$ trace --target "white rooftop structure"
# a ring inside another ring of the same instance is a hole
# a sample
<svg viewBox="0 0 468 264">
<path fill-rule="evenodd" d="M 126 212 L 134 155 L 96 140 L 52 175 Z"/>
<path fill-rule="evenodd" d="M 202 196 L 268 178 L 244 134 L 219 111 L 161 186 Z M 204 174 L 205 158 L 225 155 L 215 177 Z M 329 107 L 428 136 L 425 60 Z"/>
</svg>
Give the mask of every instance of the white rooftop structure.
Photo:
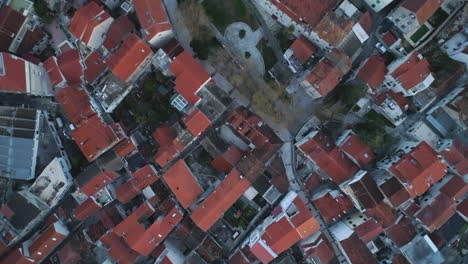
<svg viewBox="0 0 468 264">
<path fill-rule="evenodd" d="M 29 190 L 33 194 L 49 206 L 52 207 L 62 198 L 66 191 L 72 184 L 72 178 L 70 173 L 70 169 L 66 161 L 62 158 L 56 158 L 51 161 L 39 176 Z"/>
</svg>

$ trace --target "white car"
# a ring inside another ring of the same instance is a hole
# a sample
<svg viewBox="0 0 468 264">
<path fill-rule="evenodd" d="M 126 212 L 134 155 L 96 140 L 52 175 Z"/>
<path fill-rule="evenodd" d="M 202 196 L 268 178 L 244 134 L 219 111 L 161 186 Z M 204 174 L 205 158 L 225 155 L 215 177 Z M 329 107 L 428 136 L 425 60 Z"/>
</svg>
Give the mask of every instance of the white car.
<svg viewBox="0 0 468 264">
<path fill-rule="evenodd" d="M 387 50 L 383 44 L 379 42 L 377 42 L 375 46 L 383 55 Z"/>
</svg>

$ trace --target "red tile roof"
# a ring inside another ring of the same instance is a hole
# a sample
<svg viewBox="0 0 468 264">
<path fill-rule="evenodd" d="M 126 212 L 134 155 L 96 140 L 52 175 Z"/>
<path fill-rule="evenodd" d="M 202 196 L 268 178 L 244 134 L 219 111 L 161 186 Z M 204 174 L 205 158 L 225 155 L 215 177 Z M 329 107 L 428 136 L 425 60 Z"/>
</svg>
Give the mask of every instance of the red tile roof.
<svg viewBox="0 0 468 264">
<path fill-rule="evenodd" d="M 92 1 L 77 10 L 74 15 L 70 23 L 69 32 L 77 38 L 87 44 L 89 43 L 96 27 L 100 26 L 102 23 L 111 18 L 111 16 L 101 7 L 96 3 Z"/>
<path fill-rule="evenodd" d="M 22 40 L 20 45 L 17 50 L 16 53 L 21 55 L 22 56 L 31 52 L 34 47 L 46 36 L 46 34 L 40 27 L 36 26 L 33 30 L 27 30 L 25 35 Z"/>
<path fill-rule="evenodd" d="M 382 40 L 387 47 L 391 47 L 397 40 L 396 36 L 391 32 L 389 31 L 382 36 Z"/>
<path fill-rule="evenodd" d="M 343 240 L 339 241 L 344 252 L 348 257 L 351 263 L 368 264 L 376 264 L 378 263 L 375 257 L 371 252 L 367 246 L 359 238 L 355 232 L 351 236 Z"/>
<path fill-rule="evenodd" d="M 89 118 L 97 114 L 93 110 L 90 102 L 90 98 L 85 89 L 79 86 L 67 86 L 69 87 L 62 88 L 58 90 L 56 95 L 56 99 L 71 122 L 76 125 L 80 123 L 81 120 Z"/>
<path fill-rule="evenodd" d="M 382 192 L 385 196 L 395 208 L 399 207 L 402 204 L 410 199 L 410 195 L 404 187 L 396 177 L 391 177 L 391 178 L 381 185 L 379 186 Z"/>
<path fill-rule="evenodd" d="M 86 68 L 84 72 L 84 76 L 85 80 L 89 83 L 94 83 L 100 75 L 102 75 L 105 70 L 107 66 L 102 55 L 98 52 L 94 51 L 88 55 L 84 61 Z"/>
<path fill-rule="evenodd" d="M 250 247 L 250 249 L 251 253 L 259 260 L 264 264 L 271 262 L 275 257 L 275 256 L 271 254 L 263 244 L 259 241 Z"/>
<path fill-rule="evenodd" d="M 139 194 L 142 192 L 134 186 L 133 181 L 129 180 L 117 187 L 116 192 L 116 198 L 123 204 L 125 204 L 129 202 Z"/>
<path fill-rule="evenodd" d="M 29 253 L 31 258 L 38 262 L 38 263 L 46 257 L 64 240 L 68 233 L 64 234 L 59 231 L 65 227 L 59 227 L 60 223 L 55 223 L 49 226 L 48 226 L 46 230 L 39 235 L 35 240 L 29 247 Z"/>
<path fill-rule="evenodd" d="M 216 221 L 230 208 L 251 185 L 249 181 L 241 175 L 237 169 L 233 169 L 208 197 L 200 204 L 197 207 L 190 216 L 196 225 L 204 231 L 207 232 Z"/>
<path fill-rule="evenodd" d="M 121 41 L 122 41 L 127 38 L 129 34 L 135 30 L 135 26 L 132 21 L 127 17 L 129 16 L 120 16 L 112 23 L 107 33 L 107 35 L 103 45 L 106 49 L 110 51 L 117 47 Z"/>
<path fill-rule="evenodd" d="M 314 87 L 321 96 L 325 96 L 335 88 L 342 79 L 345 74 L 351 69 L 351 62 L 349 58 L 341 50 L 333 49 L 331 53 L 330 53 L 317 64 L 307 76 L 306 79 L 307 82 Z"/>
<path fill-rule="evenodd" d="M 428 60 L 425 58 L 419 59 L 418 57 L 420 54 L 416 51 L 414 51 L 405 62 L 404 62 L 391 73 L 392 76 L 400 81 L 402 87 L 407 90 L 411 89 L 425 80 L 431 73 Z"/>
<path fill-rule="evenodd" d="M 358 226 L 354 229 L 356 233 L 359 237 L 364 243 L 367 243 L 375 239 L 378 235 L 382 233 L 383 231 L 382 223 L 373 219 L 368 219 L 368 220 L 364 222 Z"/>
<path fill-rule="evenodd" d="M 293 50 L 293 56 L 302 64 L 303 64 L 316 52 L 316 48 L 313 43 L 312 43 L 302 35 L 300 35 L 292 44 L 290 48 Z"/>
<path fill-rule="evenodd" d="M 413 240 L 417 233 L 415 228 L 409 219 L 406 217 L 400 216 L 394 224 L 387 228 L 385 232 L 391 240 L 395 243 L 396 247 L 400 248 L 408 243 Z"/>
<path fill-rule="evenodd" d="M 64 52 L 57 57 L 57 62 L 60 70 L 63 75 L 67 81 L 69 85 L 78 84 L 82 82 L 81 78 L 83 75 L 83 66 L 81 63 L 81 59 L 80 55 L 79 50 L 75 49 L 71 49 Z"/>
<path fill-rule="evenodd" d="M 371 56 L 359 71 L 356 77 L 362 81 L 366 82 L 372 90 L 376 90 L 383 82 L 387 71 L 387 68 L 384 62 L 377 56 Z"/>
<path fill-rule="evenodd" d="M 175 58 L 172 62 L 169 67 L 170 71 L 174 74 L 176 78 L 175 83 L 175 90 L 184 97 L 185 100 L 192 105 L 194 105 L 201 99 L 196 93 L 211 77 L 197 60 L 193 58 L 191 54 L 186 50 L 185 50 Z"/>
<path fill-rule="evenodd" d="M 314 260 L 319 259 L 320 263 L 327 264 L 325 263 L 330 263 L 335 256 L 335 252 L 328 238 L 322 233 L 316 240 L 314 243 L 304 244 L 300 247 L 304 249 L 304 251 L 305 255 L 309 258 L 313 258 Z"/>
<path fill-rule="evenodd" d="M 429 189 L 432 184 L 440 180 L 446 173 L 446 165 L 439 160 L 436 153 L 429 144 L 423 141 L 408 153 L 402 156 L 400 160 L 389 169 L 405 186 L 411 198 L 414 198 L 421 195 Z"/>
<path fill-rule="evenodd" d="M 402 253 L 400 253 L 398 254 L 394 256 L 393 256 L 392 260 L 392 264 L 410 264 L 410 263 Z"/>
<path fill-rule="evenodd" d="M 329 137 L 320 132 L 318 132 L 315 136 L 298 147 L 301 150 L 324 171 L 325 171 L 330 178 L 335 182 L 339 184 L 351 178 L 358 170 L 358 169 L 348 157 L 338 149 L 338 148 Z"/>
<path fill-rule="evenodd" d="M 443 0 L 405 0 L 402 5 L 402 6 L 411 11 L 415 13 L 420 25 L 424 24 L 435 12 L 440 6 L 442 4 Z"/>
<path fill-rule="evenodd" d="M 337 5 L 339 1 L 337 0 L 322 1 L 316 0 L 305 1 L 299 0 L 270 0 L 276 7 L 300 25 L 304 23 L 311 27 L 315 27 L 319 23 L 320 19 L 326 12 L 331 10 Z"/>
<path fill-rule="evenodd" d="M 442 151 L 441 154 L 448 163 L 454 167 L 457 172 L 461 175 L 463 175 L 468 174 L 468 147 L 457 140 L 454 140 L 450 148 L 450 149 Z"/>
<path fill-rule="evenodd" d="M 56 57 L 55 56 L 51 56 L 45 61 L 44 62 L 44 66 L 46 71 L 53 86 L 56 86 L 64 84 L 66 82 L 65 77 L 62 73 L 58 65 L 58 62 Z"/>
<path fill-rule="evenodd" d="M 211 121 L 197 108 L 196 108 L 187 113 L 187 114 L 183 119 L 184 122 L 187 128 L 192 134 L 194 137 L 198 137 L 202 133 L 211 125 Z"/>
<path fill-rule="evenodd" d="M 136 146 L 133 143 L 131 139 L 127 139 L 122 141 L 114 147 L 114 150 L 117 155 L 122 158 L 126 157 L 129 154 L 135 150 L 136 150 Z"/>
<path fill-rule="evenodd" d="M 0 61 L 3 61 L 3 64 L 0 64 L 0 81 L 0 91 L 4 92 L 19 93 L 27 93 L 26 72 L 26 66 L 24 60 L 13 55 L 6 53 L 0 53 Z"/>
<path fill-rule="evenodd" d="M 409 109 L 410 101 L 401 93 L 396 93 L 392 90 L 390 90 L 386 92 L 377 97 L 375 102 L 377 105 L 381 105 L 387 98 L 390 98 L 394 100 L 398 105 L 403 112 L 405 112 Z"/>
<path fill-rule="evenodd" d="M 164 124 L 157 128 L 153 134 L 153 138 L 158 142 L 159 146 L 158 150 L 154 157 L 157 164 L 162 167 L 166 166 L 168 162 L 172 160 L 176 154 L 180 152 L 184 147 L 177 139 L 175 139 L 172 131 L 167 123 Z"/>
<path fill-rule="evenodd" d="M 105 124 L 96 114 L 88 119 L 81 121 L 79 125 L 76 125 L 76 129 L 70 132 L 78 146 L 81 150 L 86 158 L 90 162 L 94 160 L 109 149 L 120 141 L 120 139 L 116 133 L 116 131 L 110 126 Z"/>
<path fill-rule="evenodd" d="M 171 26 L 163 4 L 162 0 L 134 0 L 134 6 L 142 29 L 148 41 L 156 37 L 160 34 L 165 32 L 171 30 Z"/>
<path fill-rule="evenodd" d="M 108 185 L 110 184 L 120 176 L 116 173 L 111 171 L 103 171 L 95 177 L 88 182 L 82 186 L 80 186 L 80 191 L 89 197 L 93 195 L 103 189 Z"/>
<path fill-rule="evenodd" d="M 188 167 L 184 160 L 178 160 L 175 164 L 164 173 L 163 177 L 166 182 L 181 204 L 185 208 L 187 208 L 195 202 L 197 201 L 198 197 L 202 194 L 203 190 L 202 189 Z"/>
<path fill-rule="evenodd" d="M 9 6 L 5 5 L 0 10 L 0 51 L 8 51 L 11 44 L 16 37 L 26 19 L 27 18 L 14 9 Z"/>
<path fill-rule="evenodd" d="M 318 25 L 313 29 L 317 33 L 321 39 L 325 41 L 332 46 L 338 46 L 352 29 L 355 23 L 352 20 L 345 17 L 336 15 L 335 12 L 329 12 L 322 17 Z"/>
<path fill-rule="evenodd" d="M 431 203 L 423 207 L 416 213 L 415 217 L 420 221 L 421 221 L 428 231 L 432 232 L 440 228 L 449 219 L 454 215 L 456 210 L 456 203 L 444 194 L 444 193 L 440 193 Z"/>
<path fill-rule="evenodd" d="M 150 254 L 167 236 L 179 223 L 183 217 L 183 213 L 175 207 L 161 220 L 161 219 L 156 220 L 143 234 L 134 233 L 130 234 L 125 238 L 130 247 L 139 253 L 145 256 L 149 256 Z"/>
<path fill-rule="evenodd" d="M 142 190 L 151 185 L 159 179 L 158 175 L 155 169 L 152 165 L 147 165 L 132 174 L 132 180 L 134 184 L 137 189 Z"/>
<path fill-rule="evenodd" d="M 460 204 L 458 204 L 456 208 L 458 213 L 464 217 L 466 221 L 467 218 L 468 220 L 468 199 L 464 199 Z"/>
<path fill-rule="evenodd" d="M 373 18 L 370 12 L 368 11 L 366 11 L 360 18 L 358 22 L 364 30 L 365 32 L 369 34 L 372 32 Z"/>
<path fill-rule="evenodd" d="M 237 250 L 229 259 L 228 264 L 249 264 L 251 263 L 248 259 L 242 252 L 243 251 Z"/>
<path fill-rule="evenodd" d="M 278 255 L 302 239 L 308 237 L 319 230 L 320 226 L 316 219 L 312 215 L 312 214 L 300 196 L 297 196 L 292 202 L 298 211 L 294 216 L 290 217 L 285 215 L 276 221 L 272 222 L 265 230 L 261 237 L 270 248 Z"/>
<path fill-rule="evenodd" d="M 102 207 L 98 204 L 91 198 L 88 198 L 74 210 L 74 217 L 79 220 L 83 220 L 87 218 L 95 213 L 101 209 Z"/>
<path fill-rule="evenodd" d="M 132 34 L 126 38 L 124 42 L 114 53 L 109 56 L 108 61 L 108 65 L 113 74 L 119 78 L 123 81 L 128 81 L 130 78 L 136 71 L 144 62 L 147 58 L 152 56 L 153 53 L 149 46 L 135 34 Z"/>
<path fill-rule="evenodd" d="M 16 55 L 0 52 L 0 70 L 0 92 L 17 93 L 27 93 L 27 86 L 26 77 L 28 77 L 26 73 L 26 63 L 30 63 L 21 58 L 14 56 Z M 1 34 L 1 28 L 0 31 Z"/>
<path fill-rule="evenodd" d="M 354 205 L 348 197 L 337 190 L 328 192 L 323 195 L 319 197 L 314 197 L 311 202 L 316 206 L 326 223 L 331 223 L 338 220 L 342 217 L 348 212 L 354 208 Z"/>
<path fill-rule="evenodd" d="M 468 184 L 460 177 L 455 175 L 451 175 L 449 180 L 440 190 L 440 192 L 444 193 L 445 195 L 455 201 L 461 199 L 468 191 Z"/>
<path fill-rule="evenodd" d="M 102 242 L 108 250 L 108 253 L 112 258 L 115 261 L 122 264 L 134 264 L 139 256 L 140 255 L 128 247 L 125 243 L 122 238 L 118 237 L 114 232 L 110 231 L 104 235 L 101 239 Z"/>
<path fill-rule="evenodd" d="M 212 160 L 211 165 L 219 172 L 229 173 L 233 168 L 239 162 L 242 157 L 242 152 L 234 145 L 230 145 L 228 149 L 221 155 L 217 157 L 216 157 Z"/>
<path fill-rule="evenodd" d="M 388 205 L 383 201 L 371 208 L 368 208 L 365 212 L 366 215 L 382 223 L 382 226 L 385 228 L 389 226 L 395 221 L 396 217 L 396 212 Z"/>
<path fill-rule="evenodd" d="M 374 160 L 375 156 L 371 149 L 364 143 L 355 135 L 349 135 L 347 139 L 339 146 L 346 154 L 348 154 L 355 163 L 362 168 Z"/>
<path fill-rule="evenodd" d="M 309 192 L 309 193 L 318 187 L 322 184 L 323 180 L 320 176 L 320 175 L 315 172 L 311 174 L 311 176 L 306 179 L 303 184 L 303 188 Z"/>
</svg>

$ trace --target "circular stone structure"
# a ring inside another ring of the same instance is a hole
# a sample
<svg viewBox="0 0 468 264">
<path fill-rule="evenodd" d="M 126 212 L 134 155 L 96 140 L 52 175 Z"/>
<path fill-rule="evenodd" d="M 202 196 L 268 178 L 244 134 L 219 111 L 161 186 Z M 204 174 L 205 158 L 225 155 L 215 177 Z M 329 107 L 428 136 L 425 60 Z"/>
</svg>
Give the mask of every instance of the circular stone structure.
<svg viewBox="0 0 468 264">
<path fill-rule="evenodd" d="M 263 36 L 260 30 L 253 31 L 250 26 L 243 22 L 237 22 L 228 26 L 225 32 L 225 38 L 233 47 L 239 51 L 240 56 L 250 65 L 254 65 L 257 70 L 261 75 L 265 75 L 265 66 L 263 58 L 261 53 L 256 46 Z M 250 54 L 250 56 L 246 56 L 246 54 Z M 241 32 L 245 32 L 245 34 Z M 243 36 L 241 39 L 241 35 Z"/>
</svg>

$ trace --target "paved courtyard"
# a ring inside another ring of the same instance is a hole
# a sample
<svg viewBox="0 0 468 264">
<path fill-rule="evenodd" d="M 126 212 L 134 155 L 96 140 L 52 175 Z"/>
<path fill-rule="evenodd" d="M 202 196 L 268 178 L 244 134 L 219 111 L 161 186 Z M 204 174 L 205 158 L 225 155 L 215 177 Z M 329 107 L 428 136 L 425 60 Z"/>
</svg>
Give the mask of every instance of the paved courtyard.
<svg viewBox="0 0 468 264">
<path fill-rule="evenodd" d="M 256 46 L 263 36 L 260 29 L 253 31 L 250 26 L 243 22 L 237 22 L 232 24 L 226 29 L 225 34 L 225 38 L 233 47 L 237 49 L 242 56 L 247 62 L 249 64 L 254 66 L 261 75 L 265 75 L 265 66 L 263 58 L 261 53 Z"/>
</svg>

